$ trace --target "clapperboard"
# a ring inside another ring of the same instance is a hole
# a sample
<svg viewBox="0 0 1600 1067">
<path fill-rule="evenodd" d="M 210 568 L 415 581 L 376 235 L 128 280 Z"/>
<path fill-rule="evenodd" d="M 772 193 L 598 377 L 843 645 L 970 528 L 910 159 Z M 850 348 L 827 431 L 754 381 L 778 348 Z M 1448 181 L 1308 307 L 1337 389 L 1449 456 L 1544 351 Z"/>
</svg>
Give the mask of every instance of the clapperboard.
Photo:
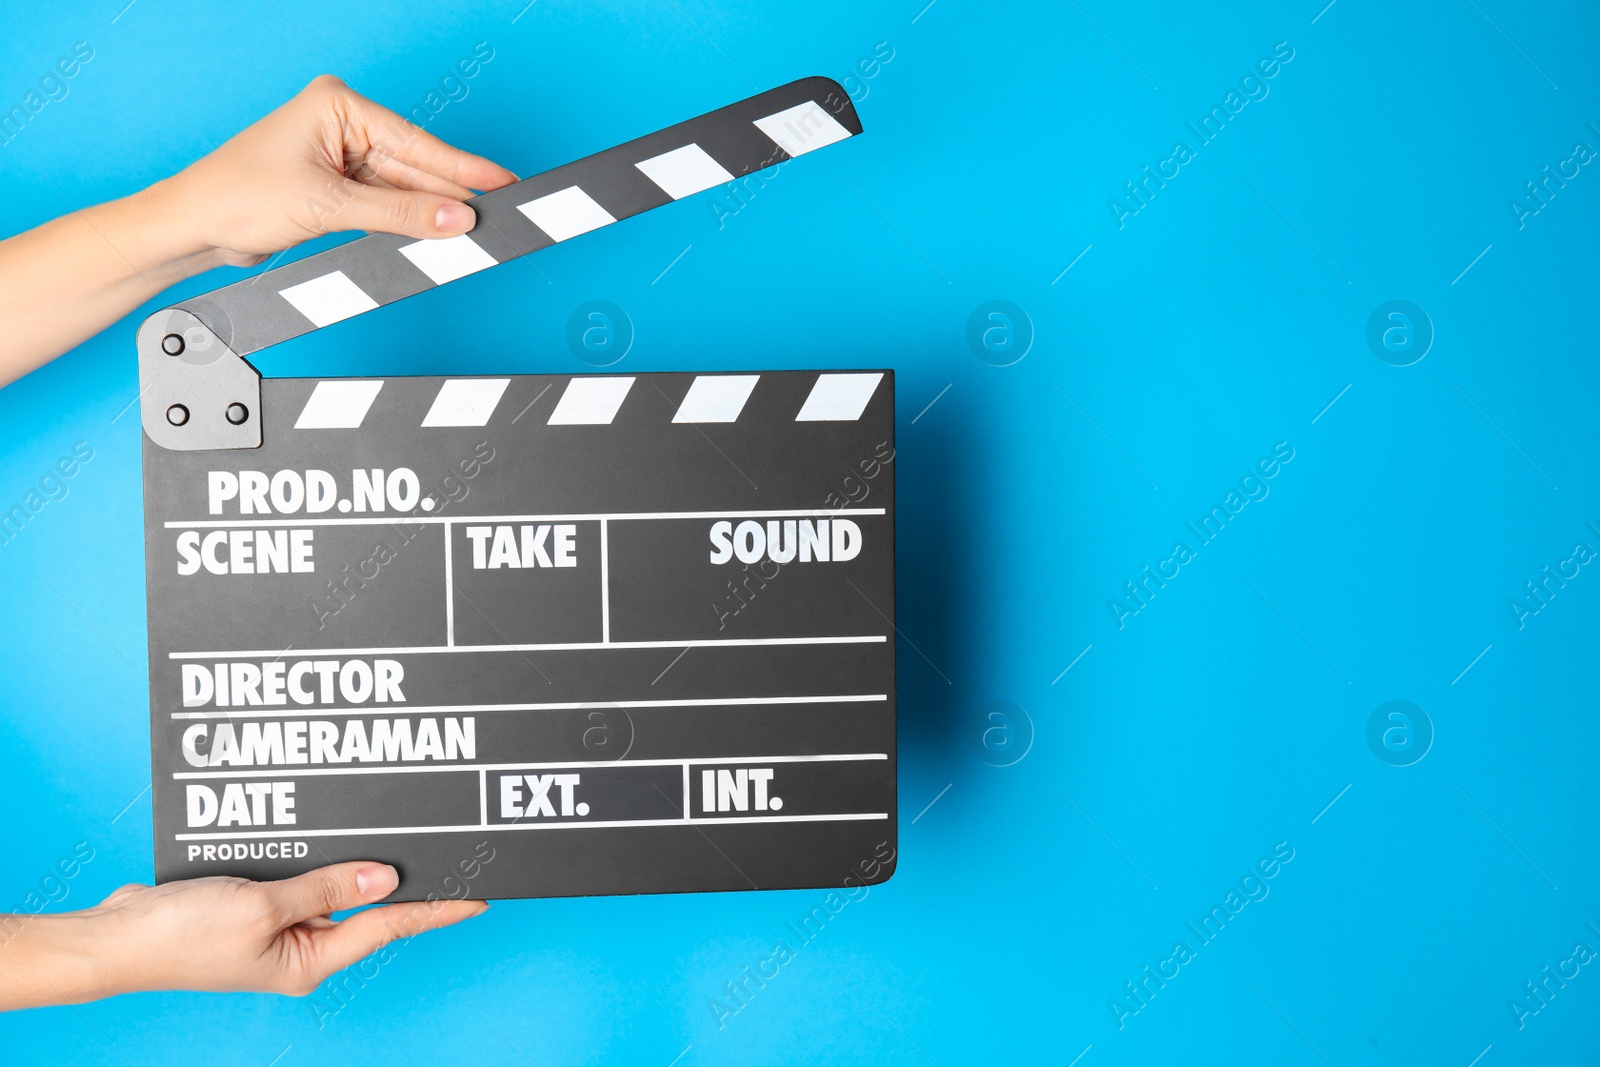
<svg viewBox="0 0 1600 1067">
<path fill-rule="evenodd" d="M 271 880 L 354 858 L 392 862 L 402 873 L 397 899 L 540 896 L 841 886 L 884 881 L 892 872 L 896 836 L 893 372 L 885 371 L 264 380 L 243 357 L 266 347 L 831 144 L 862 130 L 849 98 L 835 82 L 813 77 L 475 198 L 479 222 L 469 235 L 430 242 L 373 234 L 158 312 L 140 330 L 156 878 L 224 874 Z"/>
</svg>

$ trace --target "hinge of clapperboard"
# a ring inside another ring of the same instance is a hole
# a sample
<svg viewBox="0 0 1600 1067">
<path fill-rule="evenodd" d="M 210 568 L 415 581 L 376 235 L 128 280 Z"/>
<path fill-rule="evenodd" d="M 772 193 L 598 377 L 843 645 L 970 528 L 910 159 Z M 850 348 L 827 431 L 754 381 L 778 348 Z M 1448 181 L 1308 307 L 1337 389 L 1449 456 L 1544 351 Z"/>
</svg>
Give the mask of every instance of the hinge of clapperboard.
<svg viewBox="0 0 1600 1067">
<path fill-rule="evenodd" d="M 538 250 L 596 228 L 749 175 L 863 132 L 849 95 L 831 79 L 812 76 L 471 199 L 479 219 L 471 233 L 453 238 L 420 241 L 386 234 L 372 234 L 166 308 L 144 320 L 137 337 L 144 432 L 156 445 L 175 451 L 257 448 L 262 444 L 260 373 L 243 357 L 317 329 Z"/>
</svg>

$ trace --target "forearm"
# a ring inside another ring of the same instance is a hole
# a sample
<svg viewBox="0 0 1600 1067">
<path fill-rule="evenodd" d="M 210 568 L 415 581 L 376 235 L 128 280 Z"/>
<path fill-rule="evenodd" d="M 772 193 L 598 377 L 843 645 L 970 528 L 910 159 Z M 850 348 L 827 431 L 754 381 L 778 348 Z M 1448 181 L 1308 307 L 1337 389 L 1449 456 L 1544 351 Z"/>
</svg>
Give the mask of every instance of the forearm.
<svg viewBox="0 0 1600 1067">
<path fill-rule="evenodd" d="M 117 992 L 107 968 L 114 955 L 106 952 L 94 912 L 56 915 L 0 915 L 0 1011 L 89 1001 Z"/>
<path fill-rule="evenodd" d="M 170 179 L 127 198 L 77 211 L 0 243 L 0 351 L 0 386 L 9 383 L 95 335 L 171 285 L 220 263 L 220 256 L 189 235 L 178 187 Z"/>
</svg>

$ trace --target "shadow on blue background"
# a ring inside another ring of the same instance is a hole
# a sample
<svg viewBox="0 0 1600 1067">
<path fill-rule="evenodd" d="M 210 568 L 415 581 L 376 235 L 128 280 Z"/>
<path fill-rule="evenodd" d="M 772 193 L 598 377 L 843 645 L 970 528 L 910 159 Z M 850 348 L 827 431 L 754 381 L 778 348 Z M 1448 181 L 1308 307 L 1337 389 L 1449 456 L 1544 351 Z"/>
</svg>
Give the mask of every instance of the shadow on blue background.
<svg viewBox="0 0 1600 1067">
<path fill-rule="evenodd" d="M 867 135 L 785 168 L 754 195 L 712 191 L 263 354 L 267 375 L 579 372 L 589 369 L 566 343 L 568 317 L 597 298 L 623 307 L 636 331 L 616 370 L 893 366 L 899 371 L 900 870 L 837 916 L 762 983 L 746 981 L 822 892 L 516 902 L 338 978 L 306 1001 L 251 995 L 145 994 L 0 1018 L 0 1042 L 20 1063 L 1535 1063 L 1586 1054 L 1599 1033 L 1600 978 L 1581 970 L 1535 999 L 1525 983 L 1544 981 L 1582 943 L 1600 948 L 1594 802 L 1596 585 L 1586 565 L 1548 582 L 1578 544 L 1600 550 L 1590 313 L 1600 178 L 1591 164 L 1529 195 L 1582 144 L 1600 150 L 1596 12 L 1584 7 L 1443 1 L 1401 10 L 1369 0 L 1251 3 L 1203 12 L 1179 4 L 389 4 L 383 13 L 279 0 L 235 4 L 229 14 L 169 0 L 15 9 L 0 15 L 0 106 L 18 102 L 74 42 L 89 41 L 96 57 L 0 153 L 8 233 L 125 194 L 193 160 L 327 70 L 397 110 L 412 111 L 478 41 L 495 49 L 464 98 L 449 102 L 427 128 L 530 174 L 810 73 L 850 80 Z M 73 909 L 151 871 L 134 326 L 143 312 L 0 394 L 0 506 L 20 501 L 75 444 L 94 458 L 0 552 L 6 610 L 0 799 L 8 813 L 2 907 Z M 1375 309 L 1405 299 L 1422 312 L 1368 344 Z M 67 881 L 45 881 L 81 841 L 94 858 Z M 1396 367 L 1407 329 L 1433 333 L 1420 361 Z M 1422 709 L 1403 722 L 1384 718 L 1369 745 L 1369 719 L 1391 700 Z M 1270 479 L 1245 480 L 1276 448 L 1293 450 Z M 240 275 L 195 278 L 165 298 L 203 291 Z M 1014 303 L 1007 319 L 970 318 L 992 300 Z M 1406 743 L 1431 730 L 1431 748 L 1406 767 Z M 1223 508 L 1206 542 L 1189 525 Z"/>
</svg>

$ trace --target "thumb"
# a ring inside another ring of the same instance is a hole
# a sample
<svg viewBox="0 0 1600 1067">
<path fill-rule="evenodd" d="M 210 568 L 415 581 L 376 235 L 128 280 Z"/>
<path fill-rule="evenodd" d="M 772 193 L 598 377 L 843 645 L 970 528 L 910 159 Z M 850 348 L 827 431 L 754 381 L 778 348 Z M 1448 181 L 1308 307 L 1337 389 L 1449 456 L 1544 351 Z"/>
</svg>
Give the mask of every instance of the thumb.
<svg viewBox="0 0 1600 1067">
<path fill-rule="evenodd" d="M 384 232 L 425 239 L 435 239 L 460 235 L 472 229 L 477 221 L 474 210 L 457 200 L 434 193 L 361 185 L 355 185 L 352 197 L 326 219 L 330 229 Z"/>
<path fill-rule="evenodd" d="M 348 862 L 323 867 L 292 878 L 259 884 L 271 899 L 275 915 L 281 926 L 286 927 L 314 917 L 375 902 L 391 894 L 398 886 L 398 873 L 392 866 L 368 862 Z"/>
</svg>

